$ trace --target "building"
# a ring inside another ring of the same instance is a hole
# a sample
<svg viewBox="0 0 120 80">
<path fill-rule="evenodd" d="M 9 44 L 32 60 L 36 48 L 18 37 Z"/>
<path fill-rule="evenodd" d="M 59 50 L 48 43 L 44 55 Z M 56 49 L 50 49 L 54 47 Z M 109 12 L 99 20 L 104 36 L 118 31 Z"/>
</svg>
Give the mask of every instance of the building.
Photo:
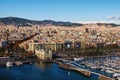
<svg viewBox="0 0 120 80">
<path fill-rule="evenodd" d="M 81 47 L 81 43 L 76 41 L 75 43 L 74 41 L 74 48 L 76 49 L 80 49 Z"/>
<path fill-rule="evenodd" d="M 29 47 L 28 51 L 32 51 L 33 53 L 34 49 L 34 43 L 35 42 L 31 41 L 30 40 Z"/>
<path fill-rule="evenodd" d="M 68 48 L 66 49 L 71 48 L 72 48 L 72 44 L 74 44 L 70 41 L 66 41 L 65 43 L 64 41 L 64 48 Z"/>
<path fill-rule="evenodd" d="M 98 49 L 103 49 L 104 47 L 104 43 L 96 43 L 97 50 Z"/>
<path fill-rule="evenodd" d="M 89 29 L 87 28 L 85 28 L 85 32 L 88 33 L 89 33 Z"/>
<path fill-rule="evenodd" d="M 46 50 L 40 49 L 42 50 L 36 50 L 35 53 L 39 59 L 44 60 L 52 60 L 52 51 L 50 50 Z"/>
<path fill-rule="evenodd" d="M 61 43 L 56 43 L 56 51 L 63 51 L 63 44 Z"/>
<path fill-rule="evenodd" d="M 2 41 L 1 43 L 1 47 L 3 47 L 7 46 L 7 41 Z"/>
<path fill-rule="evenodd" d="M 30 51 L 34 52 L 39 59 L 44 60 L 51 60 L 52 58 L 52 50 L 44 49 L 45 47 L 45 45 L 40 43 L 36 41 L 33 42 L 32 40 L 29 45 L 29 51 Z"/>
<path fill-rule="evenodd" d="M 74 49 L 75 51 L 79 51 L 81 48 L 81 42 L 77 41 L 75 41 L 74 44 Z"/>
</svg>

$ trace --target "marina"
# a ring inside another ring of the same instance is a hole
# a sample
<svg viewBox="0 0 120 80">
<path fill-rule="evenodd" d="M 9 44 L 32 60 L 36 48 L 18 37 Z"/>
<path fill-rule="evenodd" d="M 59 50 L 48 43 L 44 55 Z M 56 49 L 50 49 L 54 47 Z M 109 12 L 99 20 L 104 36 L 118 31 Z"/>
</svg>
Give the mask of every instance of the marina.
<svg viewBox="0 0 120 80">
<path fill-rule="evenodd" d="M 120 67 L 119 69 L 120 63 L 119 64 L 120 60 L 120 57 L 118 56 L 114 57 L 116 56 L 112 56 L 109 58 L 104 57 L 100 57 L 94 58 L 96 57 L 89 58 L 85 60 L 85 57 L 84 59 L 78 58 L 78 60 L 72 60 L 74 61 L 61 59 L 62 62 L 63 60 L 62 64 L 59 65 L 60 67 L 61 68 L 74 71 L 79 72 L 79 73 L 85 75 L 83 76 L 88 76 L 90 78 L 92 77 L 94 80 L 118 80 L 120 79 L 119 77 L 120 73 Z M 94 76 L 95 74 L 97 78 L 95 79 L 95 76 L 93 78 L 93 74 Z"/>
<path fill-rule="evenodd" d="M 115 78 L 114 75 L 117 74 L 119 75 L 120 73 L 120 66 L 119 68 L 120 64 L 120 57 L 119 56 L 115 57 L 110 56 L 112 57 L 108 58 L 97 58 L 97 61 L 96 59 L 94 60 L 90 60 L 88 59 L 87 61 L 83 62 L 77 62 L 81 64 L 79 65 L 84 65 L 84 69 L 87 69 L 93 72 L 100 73 L 98 74 L 105 75 L 106 76 L 114 79 Z M 117 76 L 117 80 L 119 80 L 120 78 L 118 77 Z"/>
<path fill-rule="evenodd" d="M 120 57 L 116 56 L 111 57 L 113 56 L 109 57 L 110 58 L 102 57 L 96 57 L 98 58 L 94 57 L 88 58 L 85 57 L 75 58 L 71 60 L 66 60 L 61 58 L 61 59 L 58 58 L 54 60 L 51 61 L 53 62 L 49 61 L 44 61 L 35 59 L 31 59 L 31 62 L 30 59 L 28 59 L 20 61 L 18 60 L 16 61 L 12 59 L 8 58 L 4 58 L 5 63 L 0 66 L 6 68 L 10 69 L 15 67 L 19 67 L 18 68 L 23 66 L 26 65 L 37 65 L 35 64 L 39 65 L 39 63 L 42 64 L 46 65 L 48 64 L 52 65 L 56 63 L 58 63 L 55 65 L 59 66 L 57 67 L 68 71 L 67 74 L 70 75 L 71 75 L 71 71 L 76 72 L 83 76 L 88 78 L 90 80 L 119 80 L 120 70 L 120 66 L 119 68 L 120 62 Z M 16 78 L 15 80 L 17 80 Z M 2 59 L 3 61 L 3 58 Z"/>
</svg>

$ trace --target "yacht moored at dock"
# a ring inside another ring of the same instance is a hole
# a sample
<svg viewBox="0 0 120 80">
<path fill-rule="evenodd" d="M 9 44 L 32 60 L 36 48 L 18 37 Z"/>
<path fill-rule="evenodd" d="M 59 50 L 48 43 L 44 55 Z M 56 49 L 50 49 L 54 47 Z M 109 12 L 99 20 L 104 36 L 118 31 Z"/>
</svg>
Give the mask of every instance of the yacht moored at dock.
<svg viewBox="0 0 120 80">
<path fill-rule="evenodd" d="M 74 58 L 74 61 L 79 61 L 85 59 L 83 57 L 81 58 Z"/>
<path fill-rule="evenodd" d="M 13 66 L 12 62 L 8 61 L 7 63 L 6 61 L 6 67 L 10 67 Z"/>
<path fill-rule="evenodd" d="M 117 79 L 115 80 L 120 80 L 120 73 L 114 73 L 113 76 L 113 78 Z"/>
<path fill-rule="evenodd" d="M 17 61 L 16 63 L 15 61 L 15 65 L 19 66 L 23 64 L 21 61 Z"/>
</svg>

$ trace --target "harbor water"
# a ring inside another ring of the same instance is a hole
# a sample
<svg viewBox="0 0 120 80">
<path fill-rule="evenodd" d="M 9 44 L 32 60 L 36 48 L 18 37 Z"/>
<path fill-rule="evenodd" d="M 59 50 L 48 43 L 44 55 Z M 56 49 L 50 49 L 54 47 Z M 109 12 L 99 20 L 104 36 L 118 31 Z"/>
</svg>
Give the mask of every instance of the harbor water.
<svg viewBox="0 0 120 80">
<path fill-rule="evenodd" d="M 92 80 L 89 78 L 84 76 L 79 73 L 72 71 L 64 70 L 59 68 L 57 64 L 51 63 L 36 63 L 34 64 L 25 64 L 21 66 L 13 66 L 8 68 L 5 66 L 0 66 L 0 80 Z"/>
</svg>

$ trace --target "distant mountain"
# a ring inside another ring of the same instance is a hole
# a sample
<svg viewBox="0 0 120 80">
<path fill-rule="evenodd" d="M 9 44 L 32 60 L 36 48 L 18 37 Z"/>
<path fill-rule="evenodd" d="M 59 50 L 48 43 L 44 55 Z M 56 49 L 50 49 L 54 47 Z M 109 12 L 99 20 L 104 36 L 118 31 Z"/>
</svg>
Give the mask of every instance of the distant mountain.
<svg viewBox="0 0 120 80">
<path fill-rule="evenodd" d="M 108 25 L 113 27 L 120 26 L 118 24 L 110 23 L 95 23 L 99 26 L 103 26 L 101 25 L 108 26 Z"/>
<path fill-rule="evenodd" d="M 62 26 L 82 26 L 82 24 L 73 23 L 69 22 L 61 22 L 60 20 L 60 22 L 49 20 L 38 21 L 34 20 L 30 20 L 22 18 L 14 17 L 6 17 L 4 18 L 0 18 L 0 25 L 10 25 L 23 26 L 27 26 L 36 25 L 34 24 L 39 25 L 49 25 Z"/>
<path fill-rule="evenodd" d="M 5 25 L 25 25 L 31 23 L 31 20 L 23 19 L 24 18 L 11 17 L 7 17 L 3 18 L 0 18 L 0 24 Z"/>
<path fill-rule="evenodd" d="M 86 24 L 77 23 L 65 22 L 60 21 L 58 22 L 59 21 L 48 20 L 38 21 L 34 20 L 30 20 L 22 18 L 14 17 L 3 17 L 5 18 L 0 18 L 0 25 L 9 25 L 22 26 L 26 26 L 39 25 L 49 25 L 62 26 L 70 26 L 68 27 L 75 26 L 81 26 Z M 96 23 L 96 25 L 107 25 L 105 26 L 111 25 L 113 27 L 118 26 L 116 24 L 112 24 L 111 22 L 111 24 L 105 23 Z"/>
</svg>

